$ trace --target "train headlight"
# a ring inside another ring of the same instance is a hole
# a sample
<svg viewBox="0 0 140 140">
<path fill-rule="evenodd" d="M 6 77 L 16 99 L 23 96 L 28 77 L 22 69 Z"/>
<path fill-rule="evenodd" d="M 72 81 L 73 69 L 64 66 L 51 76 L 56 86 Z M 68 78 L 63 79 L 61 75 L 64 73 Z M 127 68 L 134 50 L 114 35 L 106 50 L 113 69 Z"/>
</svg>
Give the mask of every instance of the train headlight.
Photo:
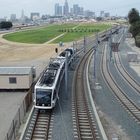
<svg viewBox="0 0 140 140">
<path fill-rule="evenodd" d="M 33 104 L 35 104 L 35 98 L 33 101 Z"/>
<path fill-rule="evenodd" d="M 53 100 L 52 102 L 52 106 L 55 106 L 55 102 Z"/>
</svg>

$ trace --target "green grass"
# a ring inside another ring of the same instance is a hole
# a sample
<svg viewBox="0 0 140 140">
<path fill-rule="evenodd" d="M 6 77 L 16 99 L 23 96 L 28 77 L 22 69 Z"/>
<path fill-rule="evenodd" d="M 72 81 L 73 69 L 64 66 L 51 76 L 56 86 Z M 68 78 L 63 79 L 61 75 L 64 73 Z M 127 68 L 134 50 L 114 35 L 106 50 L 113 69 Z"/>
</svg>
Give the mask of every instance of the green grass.
<svg viewBox="0 0 140 140">
<path fill-rule="evenodd" d="M 61 34 L 63 33 L 58 32 L 58 29 L 63 26 L 65 28 L 72 28 L 77 25 L 73 24 L 64 24 L 62 25 L 54 25 L 38 29 L 29 30 L 25 31 L 17 32 L 9 34 L 4 35 L 3 38 L 4 38 L 11 41 L 25 43 L 32 43 L 41 44 L 46 42 L 52 39 Z"/>
<path fill-rule="evenodd" d="M 50 26 L 38 29 L 35 29 L 18 32 L 13 33 L 4 35 L 3 37 L 8 40 L 16 42 L 27 43 L 32 43 L 41 44 L 46 42 L 56 37 L 61 34 L 65 33 L 65 35 L 53 41 L 52 43 L 59 43 L 60 41 L 64 42 L 68 42 L 75 41 L 84 37 L 85 36 L 89 36 L 101 31 L 108 29 L 112 25 L 102 24 L 82 24 L 79 26 L 75 25 L 77 24 L 63 24 L 61 25 L 50 25 Z M 62 33 L 59 29 L 64 30 Z M 78 26 L 75 29 L 72 28 L 76 26 Z M 69 32 L 67 31 L 70 30 Z M 73 32 L 70 31 L 72 30 Z"/>
<path fill-rule="evenodd" d="M 89 36 L 95 34 L 95 33 L 103 31 L 111 27 L 111 25 L 105 24 L 82 24 L 76 28 L 73 32 L 65 32 L 67 33 L 63 36 L 53 41 L 53 43 L 66 42 L 68 42 L 75 41 L 84 37 L 85 36 Z"/>
</svg>

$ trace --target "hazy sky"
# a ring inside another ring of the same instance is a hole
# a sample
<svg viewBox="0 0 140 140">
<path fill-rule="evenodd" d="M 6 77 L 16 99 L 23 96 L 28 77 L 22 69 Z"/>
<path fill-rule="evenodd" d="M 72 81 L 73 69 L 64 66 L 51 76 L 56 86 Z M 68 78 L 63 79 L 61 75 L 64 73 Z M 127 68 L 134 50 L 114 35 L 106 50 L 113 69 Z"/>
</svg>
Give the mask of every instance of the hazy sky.
<svg viewBox="0 0 140 140">
<path fill-rule="evenodd" d="M 25 15 L 29 16 L 31 12 L 39 12 L 42 14 L 49 14 L 53 15 L 54 13 L 54 5 L 55 3 L 59 3 L 62 5 L 63 5 L 65 0 L 0 0 L 0 17 L 5 17 L 6 15 L 9 19 L 11 13 L 12 14 L 17 14 L 17 17 L 21 17 L 21 12 L 23 8 Z M 68 0 L 69 5 L 71 8 L 73 4 L 78 4 L 83 7 L 84 7 L 85 10 L 91 10 L 97 13 L 97 16 L 101 10 L 104 10 L 106 12 L 110 12 L 111 15 L 120 15 L 124 16 L 128 14 L 128 12 L 131 8 L 135 8 L 140 11 L 140 0 Z"/>
</svg>

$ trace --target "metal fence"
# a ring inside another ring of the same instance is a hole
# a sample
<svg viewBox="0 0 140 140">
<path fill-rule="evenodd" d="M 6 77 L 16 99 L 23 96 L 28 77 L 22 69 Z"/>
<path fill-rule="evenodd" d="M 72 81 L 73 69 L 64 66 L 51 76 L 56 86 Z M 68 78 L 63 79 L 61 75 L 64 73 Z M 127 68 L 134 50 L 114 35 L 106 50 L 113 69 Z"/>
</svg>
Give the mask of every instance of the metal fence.
<svg viewBox="0 0 140 140">
<path fill-rule="evenodd" d="M 20 126 L 24 119 L 26 113 L 29 109 L 29 106 L 30 108 L 32 102 L 32 98 L 33 86 L 32 86 L 27 93 L 22 103 L 18 109 L 18 110 L 14 118 L 11 123 L 10 127 L 4 140 L 16 140 L 17 138 L 17 136 Z"/>
</svg>

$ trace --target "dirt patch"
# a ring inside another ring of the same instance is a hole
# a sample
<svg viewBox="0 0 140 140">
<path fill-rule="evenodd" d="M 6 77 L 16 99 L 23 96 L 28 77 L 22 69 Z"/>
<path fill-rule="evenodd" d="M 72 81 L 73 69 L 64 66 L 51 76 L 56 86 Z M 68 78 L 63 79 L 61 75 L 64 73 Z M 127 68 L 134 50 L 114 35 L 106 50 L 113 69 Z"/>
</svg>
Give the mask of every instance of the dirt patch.
<svg viewBox="0 0 140 140">
<path fill-rule="evenodd" d="M 2 35 L 0 35 L 0 60 L 3 61 L 14 61 L 31 60 L 43 58 L 48 58 L 52 57 L 56 55 L 55 50 L 56 47 L 58 47 L 59 51 L 61 51 L 65 48 L 69 46 L 66 43 L 65 46 L 63 49 L 58 46 L 60 45 L 56 44 L 33 44 L 19 43 L 8 41 L 2 38 Z"/>
<path fill-rule="evenodd" d="M 0 66 L 34 66 L 36 67 L 37 77 L 44 68 L 48 63 L 50 58 L 52 57 L 56 57 L 58 55 L 55 53 L 55 49 L 57 46 L 59 52 L 63 51 L 65 48 L 69 46 L 69 44 L 64 44 L 66 45 L 62 48 L 60 48 L 58 44 L 33 44 L 19 43 L 8 41 L 2 38 L 2 35 L 0 35 Z"/>
</svg>

